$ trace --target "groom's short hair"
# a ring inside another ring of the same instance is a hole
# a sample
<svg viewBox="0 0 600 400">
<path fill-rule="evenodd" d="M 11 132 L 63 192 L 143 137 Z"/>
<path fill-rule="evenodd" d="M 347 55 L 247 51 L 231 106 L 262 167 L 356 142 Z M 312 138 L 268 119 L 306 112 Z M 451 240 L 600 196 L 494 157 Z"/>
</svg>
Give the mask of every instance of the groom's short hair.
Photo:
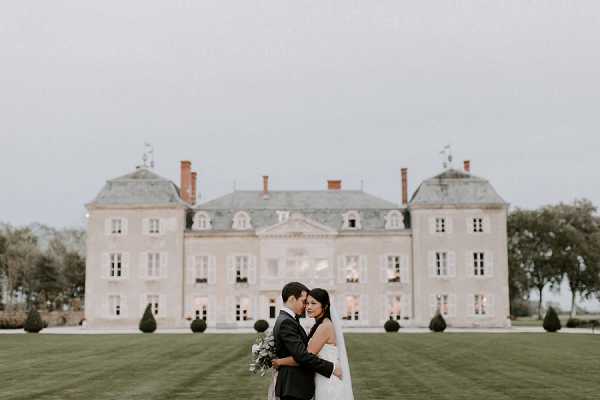
<svg viewBox="0 0 600 400">
<path fill-rule="evenodd" d="M 282 297 L 284 304 L 288 300 L 290 296 L 294 296 L 295 298 L 299 298 L 303 291 L 308 293 L 310 291 L 304 284 L 297 282 L 290 282 L 283 287 L 282 293 Z"/>
</svg>

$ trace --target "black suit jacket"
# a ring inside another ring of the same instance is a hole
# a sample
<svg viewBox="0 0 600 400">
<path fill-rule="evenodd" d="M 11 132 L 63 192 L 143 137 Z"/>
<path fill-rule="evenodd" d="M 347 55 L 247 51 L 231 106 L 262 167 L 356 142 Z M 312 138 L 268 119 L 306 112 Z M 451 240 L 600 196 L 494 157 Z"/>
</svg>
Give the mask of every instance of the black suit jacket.
<svg viewBox="0 0 600 400">
<path fill-rule="evenodd" d="M 314 378 L 314 374 L 318 373 L 326 377 L 330 377 L 334 369 L 333 363 L 321 359 L 307 351 L 308 339 L 307 335 L 303 327 L 294 318 L 284 311 L 281 311 L 273 329 L 277 358 L 284 358 L 291 355 L 300 366 L 298 367 L 280 367 L 275 388 L 276 395 L 280 397 L 291 396 L 300 399 L 311 399 L 314 395 L 315 389 Z"/>
</svg>

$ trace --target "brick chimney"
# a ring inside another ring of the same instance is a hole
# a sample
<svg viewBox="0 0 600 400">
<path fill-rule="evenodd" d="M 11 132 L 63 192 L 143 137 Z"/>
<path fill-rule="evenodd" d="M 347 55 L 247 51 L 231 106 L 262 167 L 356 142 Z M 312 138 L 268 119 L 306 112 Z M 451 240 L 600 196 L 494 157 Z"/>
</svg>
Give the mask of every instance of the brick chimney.
<svg viewBox="0 0 600 400">
<path fill-rule="evenodd" d="M 263 199 L 268 199 L 269 197 L 269 176 L 265 175 L 263 177 L 263 194 L 262 192 Z"/>
<path fill-rule="evenodd" d="M 464 163 L 464 171 L 468 173 L 470 173 L 471 168 L 471 164 L 470 160 L 465 160 Z"/>
<path fill-rule="evenodd" d="M 341 190 L 342 188 L 342 181 L 340 180 L 329 180 L 327 181 L 328 185 L 328 190 Z"/>
<path fill-rule="evenodd" d="M 406 207 L 408 204 L 408 183 L 407 172 L 407 168 L 401 168 L 402 188 L 402 205 Z"/>
<path fill-rule="evenodd" d="M 187 203 L 191 203 L 192 193 L 191 182 L 192 178 L 191 173 L 191 161 L 182 160 L 180 170 L 180 186 L 181 196 L 182 200 Z"/>
<path fill-rule="evenodd" d="M 195 206 L 197 199 L 197 172 L 192 171 L 194 172 L 191 172 L 191 204 Z"/>
</svg>

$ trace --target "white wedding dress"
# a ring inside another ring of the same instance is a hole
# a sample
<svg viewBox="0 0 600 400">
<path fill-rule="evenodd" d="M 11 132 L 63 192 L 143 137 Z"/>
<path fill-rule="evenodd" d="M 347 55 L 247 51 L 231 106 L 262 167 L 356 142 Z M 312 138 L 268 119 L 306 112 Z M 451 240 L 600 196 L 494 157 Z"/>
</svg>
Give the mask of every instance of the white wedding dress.
<svg viewBox="0 0 600 400">
<path fill-rule="evenodd" d="M 348 400 L 344 396 L 344 387 L 341 380 L 333 375 L 329 379 L 319 374 L 316 374 L 315 379 L 315 393 L 314 400 Z M 339 365 L 338 352 L 337 347 L 331 344 L 325 344 L 319 353 L 318 357 L 336 364 Z"/>
</svg>

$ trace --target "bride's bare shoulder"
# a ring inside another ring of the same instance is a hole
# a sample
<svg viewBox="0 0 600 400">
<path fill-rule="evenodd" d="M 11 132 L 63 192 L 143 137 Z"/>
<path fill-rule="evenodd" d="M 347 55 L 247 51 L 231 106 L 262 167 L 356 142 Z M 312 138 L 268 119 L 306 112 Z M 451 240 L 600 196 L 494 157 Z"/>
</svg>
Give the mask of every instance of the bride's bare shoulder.
<svg viewBox="0 0 600 400">
<path fill-rule="evenodd" d="M 326 319 L 325 318 L 317 329 L 317 331 L 321 330 L 321 334 L 329 338 L 329 341 L 334 341 L 335 339 L 335 332 L 333 324 L 331 320 L 327 318 Z"/>
</svg>

